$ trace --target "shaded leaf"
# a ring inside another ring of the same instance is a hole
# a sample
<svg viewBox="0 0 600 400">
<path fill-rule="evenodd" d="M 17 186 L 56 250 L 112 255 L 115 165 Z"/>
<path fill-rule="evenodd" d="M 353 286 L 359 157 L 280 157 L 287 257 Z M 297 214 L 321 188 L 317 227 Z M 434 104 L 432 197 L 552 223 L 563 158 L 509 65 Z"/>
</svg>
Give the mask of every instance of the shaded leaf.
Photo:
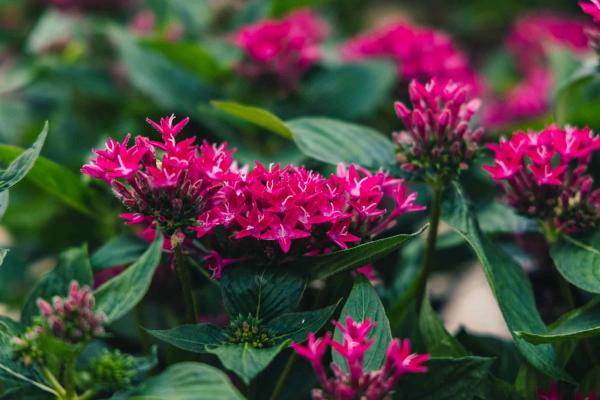
<svg viewBox="0 0 600 400">
<path fill-rule="evenodd" d="M 419 319 L 419 325 L 422 336 L 428 352 L 433 356 L 448 357 L 460 357 L 468 355 L 468 353 L 458 340 L 448 333 L 441 320 L 432 308 L 428 298 L 425 296 L 421 307 Z"/>
<path fill-rule="evenodd" d="M 145 330 L 151 335 L 156 338 L 186 351 L 197 353 L 201 353 L 206 352 L 208 347 L 218 346 L 223 343 L 226 338 L 225 332 L 220 328 L 216 326 L 207 324 L 199 324 L 193 325 L 189 324 L 179 326 L 175 328 L 166 330 Z"/>
<path fill-rule="evenodd" d="M 550 253 L 560 274 L 568 281 L 575 286 L 593 293 L 600 293 L 600 231 L 596 231 L 591 237 L 583 239 L 576 239 L 570 236 L 562 235 L 556 242 L 551 245 Z"/>
<path fill-rule="evenodd" d="M 92 256 L 90 260 L 93 270 L 100 270 L 116 266 L 122 266 L 130 263 L 138 259 L 148 247 L 148 243 L 142 239 L 134 235 L 121 235 L 111 240 L 98 249 Z"/>
<path fill-rule="evenodd" d="M 266 329 L 273 335 L 272 339 L 277 342 L 290 340 L 296 342 L 304 342 L 307 338 L 308 332 L 318 332 L 330 319 L 338 304 L 336 304 L 317 310 L 311 311 L 297 312 L 280 315 L 272 320 L 266 325 Z"/>
<path fill-rule="evenodd" d="M 26 176 L 33 166 L 40 153 L 46 138 L 48 130 L 48 123 L 46 122 L 43 129 L 31 147 L 23 151 L 13 159 L 7 159 L 5 152 L 0 152 L 0 156 L 6 161 L 10 161 L 9 166 L 4 170 L 0 170 L 0 192 L 4 191 L 13 186 Z"/>
</svg>

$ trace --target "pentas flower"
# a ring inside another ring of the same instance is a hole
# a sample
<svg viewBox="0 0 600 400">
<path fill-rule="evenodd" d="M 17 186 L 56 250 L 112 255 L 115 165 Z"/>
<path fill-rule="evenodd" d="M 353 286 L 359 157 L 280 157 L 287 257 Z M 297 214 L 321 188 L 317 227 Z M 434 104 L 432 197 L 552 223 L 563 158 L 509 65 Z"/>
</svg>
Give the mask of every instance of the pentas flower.
<svg viewBox="0 0 600 400">
<path fill-rule="evenodd" d="M 558 391 L 558 387 L 556 383 L 551 383 L 547 391 L 540 390 L 538 393 L 538 400 L 562 400 L 563 398 Z M 575 394 L 574 400 L 597 400 L 596 392 L 590 392 L 587 396 L 577 391 Z"/>
<path fill-rule="evenodd" d="M 186 118 L 175 124 L 173 116 L 162 119 L 157 123 L 148 119 L 149 124 L 161 134 L 162 141 L 152 141 L 142 136 L 136 137 L 135 142 L 131 144 L 129 134 L 122 142 L 109 138 L 105 149 L 95 151 L 96 157 L 81 169 L 83 173 L 104 181 L 111 185 L 113 191 L 127 209 L 121 216 L 129 224 L 160 225 L 169 235 L 197 226 L 199 218 L 220 202 L 215 194 L 226 180 L 237 179 L 236 167 L 231 158 L 232 151 L 228 151 L 226 144 L 212 145 L 206 142 L 199 146 L 194 144 L 195 138 L 177 141 L 176 137 L 188 122 Z"/>
<path fill-rule="evenodd" d="M 468 57 L 458 49 L 451 39 L 446 33 L 432 29 L 420 27 L 403 22 L 404 23 L 394 23 L 374 31 L 363 34 L 347 42 L 342 48 L 342 56 L 348 60 L 356 60 L 368 58 L 382 58 L 389 59 L 397 63 L 398 73 L 402 79 L 409 81 L 413 79 L 425 81 L 435 78 L 443 80 L 452 80 L 469 86 L 473 93 L 477 93 L 482 87 L 476 74 L 469 64 Z"/>
<path fill-rule="evenodd" d="M 478 99 L 468 100 L 468 88 L 464 85 L 452 82 L 445 82 L 434 79 L 425 85 L 413 80 L 409 86 L 409 93 L 413 108 L 409 109 L 403 102 L 395 102 L 396 115 L 404 122 L 405 130 L 394 134 L 394 140 L 398 148 L 398 158 L 402 164 L 402 168 L 408 171 L 424 173 L 426 177 L 436 179 L 446 179 L 457 175 L 459 171 L 467 169 L 469 164 L 476 154 L 483 131 L 481 128 L 471 129 L 471 119 L 481 105 Z"/>
<path fill-rule="evenodd" d="M 89 287 L 80 287 L 77 281 L 71 281 L 69 288 L 68 296 L 65 298 L 57 296 L 53 297 L 52 303 L 40 298 L 37 301 L 44 327 L 55 336 L 69 343 L 80 343 L 100 336 L 104 334 L 104 323 L 107 317 L 101 312 L 94 311 L 95 303 L 95 299 Z"/>
<path fill-rule="evenodd" d="M 301 356 L 309 361 L 320 382 L 321 388 L 312 390 L 312 399 L 317 400 L 377 400 L 390 399 L 395 386 L 402 376 L 411 373 L 424 373 L 428 369 L 422 364 L 429 359 L 429 354 L 421 355 L 412 353 L 410 343 L 407 339 L 403 340 L 393 339 L 387 350 L 385 360 L 381 369 L 374 371 L 364 371 L 364 359 L 367 352 L 374 344 L 374 340 L 368 339 L 368 335 L 375 325 L 368 319 L 361 322 L 355 321 L 348 315 L 345 325 L 333 320 L 333 324 L 342 332 L 342 342 L 333 340 L 329 331 L 323 338 L 316 338 L 313 333 L 309 333 L 306 346 L 293 342 L 291 347 Z M 345 368 L 335 362 L 331 364 L 332 376 L 328 376 L 323 363 L 323 357 L 330 347 L 345 359 Z"/>
<path fill-rule="evenodd" d="M 240 63 L 238 68 L 241 73 L 252 78 L 269 77 L 276 77 L 282 84 L 293 85 L 301 76 L 305 72 L 319 60 L 321 56 L 319 48 L 320 43 L 327 37 L 329 30 L 327 23 L 307 8 L 293 12 L 281 20 L 264 20 L 254 24 L 243 27 L 233 35 L 233 41 L 245 53 L 245 60 Z"/>
<path fill-rule="evenodd" d="M 491 144 L 487 146 L 495 153 L 495 161 L 493 165 L 487 165 L 483 167 L 496 181 L 500 182 L 508 202 L 521 214 L 549 223 L 562 230 L 569 232 L 577 232 L 594 228 L 600 219 L 600 190 L 592 190 L 593 178 L 586 172 L 592 153 L 600 148 L 600 138 L 593 135 L 590 129 L 586 128 L 581 129 L 570 127 L 563 129 L 552 125 L 539 132 L 516 132 L 510 140 L 502 139 L 499 144 Z"/>
<path fill-rule="evenodd" d="M 599 23 L 600 23 L 600 1 L 598 0 L 589 0 L 589 2 L 587 1 L 580 1 L 579 4 L 581 8 L 584 12 L 592 17 L 593 17 L 594 22 Z"/>
</svg>

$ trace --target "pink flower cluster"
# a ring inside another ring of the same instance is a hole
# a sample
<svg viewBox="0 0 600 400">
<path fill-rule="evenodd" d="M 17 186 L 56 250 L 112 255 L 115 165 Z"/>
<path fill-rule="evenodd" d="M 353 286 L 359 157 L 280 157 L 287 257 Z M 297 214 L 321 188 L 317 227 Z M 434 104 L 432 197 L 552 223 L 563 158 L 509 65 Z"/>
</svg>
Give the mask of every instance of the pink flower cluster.
<svg viewBox="0 0 600 400">
<path fill-rule="evenodd" d="M 580 1 L 579 4 L 581 8 L 584 12 L 592 17 L 593 17 L 594 22 L 599 23 L 600 23 L 600 1 L 598 0 L 589 0 L 589 2 L 585 1 Z"/>
<path fill-rule="evenodd" d="M 410 172 L 421 172 L 430 177 L 440 177 L 444 179 L 455 175 L 461 170 L 467 169 L 470 162 L 476 154 L 483 131 L 480 127 L 473 130 L 470 125 L 473 116 L 481 106 L 478 99 L 468 100 L 468 87 L 461 84 L 433 79 L 425 85 L 412 81 L 409 86 L 409 96 L 414 109 L 410 110 L 403 102 L 395 102 L 396 115 L 404 122 L 405 130 L 394 134 L 394 140 L 399 150 L 398 158 L 402 164 L 402 168 Z"/>
<path fill-rule="evenodd" d="M 332 399 L 337 400 L 379 400 L 388 399 L 399 379 L 404 375 L 410 373 L 424 373 L 428 369 L 422 364 L 430 358 L 429 354 L 421 355 L 412 353 L 410 343 L 407 339 L 401 341 L 395 338 L 389 345 L 384 363 L 381 369 L 374 371 L 364 371 L 363 366 L 365 355 L 374 342 L 366 337 L 375 325 L 368 319 L 362 322 L 357 322 L 347 315 L 345 326 L 336 321 L 332 321 L 342 333 L 344 341 L 338 342 L 332 339 L 330 331 L 323 338 L 316 338 L 313 333 L 309 333 L 306 347 L 295 342 L 291 345 L 298 354 L 309 361 L 319 380 L 322 389 L 313 389 L 312 398 L 318 400 Z M 335 363 L 330 364 L 334 376 L 328 377 L 323 364 L 323 357 L 330 347 L 346 360 L 346 369 Z"/>
<path fill-rule="evenodd" d="M 547 392 L 540 390 L 538 394 L 538 400 L 561 400 L 562 398 L 558 390 L 558 387 L 556 383 L 552 383 L 549 388 Z M 592 392 L 586 396 L 580 393 L 581 392 L 576 392 L 574 400 L 597 400 L 597 396 L 596 396 L 595 392 Z"/>
<path fill-rule="evenodd" d="M 415 26 L 408 23 L 394 23 L 371 32 L 366 33 L 350 40 L 343 47 L 341 51 L 344 58 L 348 60 L 355 60 L 369 58 L 384 58 L 389 59 L 397 63 L 399 76 L 408 81 L 413 79 L 424 81 L 434 78 L 442 80 L 452 80 L 469 86 L 473 93 L 478 93 L 481 87 L 478 77 L 469 64 L 468 57 L 456 47 L 451 38 L 445 33 L 437 30 Z"/>
<path fill-rule="evenodd" d="M 103 313 L 94 311 L 95 303 L 95 299 L 89 287 L 80 287 L 77 281 L 71 281 L 69 289 L 68 296 L 64 298 L 57 296 L 53 297 L 52 304 L 40 298 L 36 301 L 45 324 L 50 330 L 52 334 L 70 343 L 76 343 L 92 339 L 100 336 L 104 334 L 104 329 L 103 325 L 106 318 Z"/>
<path fill-rule="evenodd" d="M 115 194 L 130 211 L 121 215 L 130 224 L 140 224 L 152 228 L 159 226 L 167 235 L 192 236 L 202 240 L 205 261 L 217 278 L 223 266 L 255 256 L 259 261 L 266 262 L 303 255 L 312 255 L 328 251 L 333 247 L 345 248 L 362 240 L 369 239 L 394 226 L 396 218 L 404 213 L 425 209 L 415 204 L 416 194 L 409 192 L 403 181 L 392 178 L 382 171 L 374 173 L 360 167 L 339 165 L 336 173 L 328 178 L 302 167 L 273 165 L 266 167 L 257 162 L 252 170 L 248 167 L 238 168 L 225 144 L 212 146 L 205 142 L 198 148 L 192 138 L 177 142 L 175 138 L 187 123 L 188 118 L 174 125 L 174 117 L 161 119 L 159 124 L 149 121 L 162 135 L 162 143 L 138 135 L 133 146 L 127 146 L 129 135 L 122 143 L 109 139 L 105 150 L 96 150 L 96 158 L 82 168 L 82 172 L 109 183 Z"/>
<path fill-rule="evenodd" d="M 233 41 L 245 54 L 246 58 L 238 67 L 242 74 L 254 78 L 265 77 L 274 77 L 286 85 L 294 84 L 301 76 L 305 72 L 320 59 L 319 45 L 327 37 L 329 30 L 327 23 L 309 9 L 301 9 L 293 12 L 281 20 L 265 20 L 244 27 L 234 34 Z"/>
<path fill-rule="evenodd" d="M 547 222 L 551 222 L 557 227 L 568 232 L 575 232 L 594 228 L 600 219 L 600 190 L 592 190 L 593 178 L 586 172 L 593 152 L 600 149 L 600 138 L 593 135 L 590 129 L 586 128 L 581 129 L 569 127 L 564 129 L 552 125 L 539 132 L 516 132 L 510 140 L 503 140 L 498 144 L 487 145 L 495 154 L 495 164 L 482 166 L 495 180 L 501 182 L 508 202 L 521 214 Z"/>
</svg>

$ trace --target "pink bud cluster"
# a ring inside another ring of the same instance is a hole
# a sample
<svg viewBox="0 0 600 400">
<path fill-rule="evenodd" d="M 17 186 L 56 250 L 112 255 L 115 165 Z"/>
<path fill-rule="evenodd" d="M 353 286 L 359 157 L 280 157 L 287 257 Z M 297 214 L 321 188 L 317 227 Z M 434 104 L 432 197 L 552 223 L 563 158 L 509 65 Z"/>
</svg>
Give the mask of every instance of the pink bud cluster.
<svg viewBox="0 0 600 400">
<path fill-rule="evenodd" d="M 483 132 L 481 128 L 473 130 L 470 125 L 473 116 L 481 106 L 478 99 L 468 100 L 468 89 L 465 85 L 433 79 L 425 85 L 413 80 L 409 86 L 409 93 L 413 108 L 411 111 L 403 102 L 395 102 L 396 115 L 404 122 L 405 130 L 394 134 L 394 140 L 399 150 L 398 158 L 402 164 L 402 168 L 410 172 L 421 172 L 427 176 L 444 179 L 455 176 L 459 171 L 467 169 L 470 162 L 476 154 L 481 137 Z"/>
<path fill-rule="evenodd" d="M 538 400 L 561 400 L 562 398 L 558 390 L 558 387 L 556 383 L 552 383 L 549 387 L 547 392 L 542 390 L 538 391 Z M 590 392 L 587 396 L 577 391 L 573 400 L 597 400 L 596 392 Z"/>
<path fill-rule="evenodd" d="M 539 132 L 516 132 L 510 140 L 502 139 L 499 144 L 491 144 L 487 146 L 495 153 L 495 161 L 493 165 L 482 166 L 496 181 L 501 182 L 508 202 L 521 214 L 551 223 L 558 228 L 568 232 L 574 232 L 592 229 L 600 220 L 600 190 L 592 190 L 593 178 L 586 172 L 593 152 L 600 149 L 600 137 L 595 137 L 589 128 L 580 129 L 571 127 L 563 129 L 552 125 Z"/>
<path fill-rule="evenodd" d="M 342 48 L 342 55 L 345 59 L 354 60 L 369 58 L 383 58 L 390 59 L 397 63 L 399 75 L 405 80 L 417 79 L 423 82 L 435 77 L 442 80 L 452 80 L 469 86 L 473 93 L 477 93 L 481 87 L 478 77 L 469 64 L 468 57 L 456 47 L 452 40 L 446 33 L 432 29 L 415 26 L 408 23 L 394 23 L 384 27 L 364 34 L 350 40 Z"/>
<path fill-rule="evenodd" d="M 128 146 L 128 136 L 122 143 L 110 138 L 105 150 L 96 150 L 96 158 L 82 168 L 82 172 L 109 183 L 115 194 L 129 210 L 121 216 L 130 224 L 141 224 L 147 228 L 159 226 L 169 235 L 177 234 L 180 242 L 191 236 L 201 240 L 203 245 L 198 248 L 215 277 L 219 276 L 223 267 L 232 263 L 250 259 L 261 262 L 281 262 L 298 256 L 320 254 L 336 247 L 344 249 L 363 240 L 368 240 L 394 226 L 396 218 L 405 213 L 425 209 L 415 204 L 417 193 L 410 192 L 402 180 L 395 179 L 381 171 L 373 173 L 361 167 L 340 165 L 336 173 L 327 178 L 303 167 L 272 165 L 266 167 L 257 162 L 253 170 L 248 167 L 238 168 L 225 144 L 212 146 L 205 142 L 198 149 L 193 138 L 176 142 L 175 136 L 181 132 L 188 119 L 174 125 L 174 118 L 162 118 L 159 124 L 149 121 L 162 135 L 162 143 L 138 135 L 133 146 Z"/>
<path fill-rule="evenodd" d="M 301 76 L 305 72 L 319 60 L 321 55 L 319 48 L 320 43 L 327 37 L 329 30 L 327 23 L 317 15 L 308 9 L 302 9 L 293 12 L 281 20 L 264 20 L 254 24 L 243 27 L 233 35 L 234 43 L 243 51 L 246 57 L 238 66 L 239 71 L 244 75 L 252 78 L 273 77 L 286 84 L 294 84 Z"/>
<path fill-rule="evenodd" d="M 375 341 L 367 338 L 369 333 L 375 325 L 368 319 L 362 322 L 357 322 L 347 315 L 345 326 L 336 321 L 332 321 L 342 333 L 342 342 L 334 341 L 329 332 L 321 338 L 316 338 L 314 334 L 309 332 L 307 346 L 296 343 L 291 345 L 298 354 L 310 362 L 320 382 L 321 389 L 314 389 L 311 396 L 315 400 L 323 400 L 327 399 L 340 400 L 381 400 L 390 398 L 392 392 L 399 379 L 404 375 L 410 373 L 424 373 L 428 369 L 422 364 L 430 358 L 429 354 L 421 355 L 412 353 L 410 343 L 408 339 L 403 340 L 395 339 L 389 345 L 384 363 L 381 369 L 374 371 L 364 371 L 364 356 Z M 346 369 L 335 363 L 330 364 L 334 376 L 328 377 L 323 364 L 323 357 L 330 347 L 337 353 L 345 359 Z"/>
<path fill-rule="evenodd" d="M 103 313 L 94 311 L 95 303 L 95 299 L 89 287 L 80 287 L 77 281 L 70 282 L 68 297 L 64 298 L 57 296 L 53 297 L 52 304 L 40 298 L 36 301 L 45 324 L 53 335 L 62 339 L 70 343 L 77 343 L 98 337 L 104 334 L 104 329 L 103 325 L 106 318 Z"/>
</svg>

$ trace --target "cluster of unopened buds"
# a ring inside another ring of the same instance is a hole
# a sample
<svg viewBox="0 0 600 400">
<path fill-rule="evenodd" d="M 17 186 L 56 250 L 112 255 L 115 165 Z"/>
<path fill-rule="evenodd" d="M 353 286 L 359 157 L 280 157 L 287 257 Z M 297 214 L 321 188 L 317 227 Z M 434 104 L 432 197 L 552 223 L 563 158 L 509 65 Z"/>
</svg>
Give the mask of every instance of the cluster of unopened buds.
<svg viewBox="0 0 600 400">
<path fill-rule="evenodd" d="M 64 298 L 57 296 L 53 297 L 52 304 L 43 299 L 39 298 L 37 302 L 42 318 L 42 327 L 49 330 L 52 334 L 68 343 L 78 343 L 102 336 L 104 333 L 104 324 L 106 317 L 103 313 L 94 311 L 95 303 L 95 299 L 89 287 L 80 287 L 77 281 L 72 281 L 69 288 L 68 296 Z"/>
<path fill-rule="evenodd" d="M 398 147 L 398 158 L 405 171 L 422 173 L 427 177 L 437 179 L 448 179 L 468 168 L 469 164 L 476 155 L 483 132 L 481 128 L 473 129 L 470 125 L 474 114 L 478 111 L 481 102 L 477 99 L 468 100 L 468 87 L 457 83 L 441 81 L 433 79 L 424 85 L 416 81 L 412 81 L 409 86 L 409 93 L 413 108 L 411 111 L 403 102 L 395 102 L 396 115 L 402 120 L 405 129 L 394 134 L 394 141 Z"/>
<path fill-rule="evenodd" d="M 593 152 L 600 149 L 600 137 L 595 137 L 590 129 L 569 127 L 562 129 L 553 124 L 539 132 L 516 132 L 510 140 L 502 139 L 499 144 L 491 144 L 487 146 L 495 153 L 495 161 L 493 165 L 487 165 L 483 167 L 496 181 L 500 182 L 508 203 L 520 213 L 570 233 L 589 230 L 595 227 L 600 219 L 600 190 L 593 190 L 593 177 L 586 172 Z"/>
<path fill-rule="evenodd" d="M 176 233 L 187 236 L 194 236 L 204 242 L 204 259 L 216 278 L 226 264 L 255 257 L 259 261 L 266 263 L 302 255 L 314 255 L 328 251 L 333 247 L 345 248 L 362 240 L 369 239 L 394 226 L 396 218 L 405 213 L 421 210 L 425 207 L 415 205 L 416 194 L 409 191 L 402 180 L 395 179 L 381 171 L 373 173 L 361 167 L 340 165 L 336 173 L 327 178 L 303 167 L 272 165 L 266 167 L 257 162 L 253 170 L 248 167 L 238 168 L 225 144 L 217 146 L 205 143 L 198 149 L 193 138 L 177 142 L 174 137 L 181 131 L 187 119 L 175 125 L 173 117 L 161 119 L 160 125 L 150 121 L 162 135 L 163 141 L 158 143 L 138 135 L 133 146 L 127 147 L 127 137 L 122 144 L 110 138 L 105 150 L 96 150 L 97 157 L 82 168 L 82 172 L 109 183 L 117 196 L 130 211 L 121 215 L 131 224 L 141 224 L 147 227 L 160 226 L 169 235 Z"/>
<path fill-rule="evenodd" d="M 329 33 L 329 27 L 325 21 L 308 9 L 302 9 L 293 12 L 281 20 L 263 20 L 254 24 L 243 27 L 234 34 L 233 41 L 244 53 L 246 57 L 238 66 L 239 71 L 244 75 L 254 78 L 265 77 L 275 77 L 280 83 L 288 85 L 295 84 L 299 77 L 319 60 L 321 56 L 319 46 Z"/>
<path fill-rule="evenodd" d="M 342 342 L 334 341 L 329 332 L 321 338 L 316 338 L 313 333 L 309 333 L 306 346 L 296 343 L 291 345 L 298 354 L 309 361 L 320 382 L 321 389 L 314 389 L 311 396 L 315 400 L 384 400 L 391 399 L 395 387 L 399 379 L 403 376 L 410 373 L 424 373 L 428 369 L 423 365 L 429 358 L 428 354 L 421 355 L 412 353 L 410 343 L 407 339 L 403 340 L 393 339 L 387 350 L 385 360 L 381 369 L 373 371 L 364 371 L 364 365 L 365 355 L 374 343 L 373 339 L 367 339 L 368 335 L 375 325 L 369 320 L 358 322 L 347 316 L 345 326 L 336 321 L 332 321 L 342 334 Z M 323 363 L 323 357 L 330 348 L 344 358 L 346 365 L 342 366 L 335 363 L 330 364 L 334 376 L 328 377 Z"/>
<path fill-rule="evenodd" d="M 357 60 L 369 58 L 384 58 L 389 59 L 397 63 L 399 76 L 408 81 L 414 79 L 426 81 L 434 77 L 444 80 L 452 80 L 466 85 L 473 93 L 477 93 L 481 86 L 478 77 L 469 64 L 467 56 L 459 50 L 447 34 L 440 31 L 416 26 L 404 23 L 394 23 L 374 31 L 366 33 L 350 40 L 342 47 L 342 56 L 348 60 Z"/>
<path fill-rule="evenodd" d="M 560 394 L 556 383 L 552 383 L 549 387 L 547 391 L 539 391 L 538 396 L 538 400 L 561 400 L 564 398 Z M 596 392 L 590 392 L 587 396 L 577 391 L 573 400 L 597 400 Z"/>
</svg>

